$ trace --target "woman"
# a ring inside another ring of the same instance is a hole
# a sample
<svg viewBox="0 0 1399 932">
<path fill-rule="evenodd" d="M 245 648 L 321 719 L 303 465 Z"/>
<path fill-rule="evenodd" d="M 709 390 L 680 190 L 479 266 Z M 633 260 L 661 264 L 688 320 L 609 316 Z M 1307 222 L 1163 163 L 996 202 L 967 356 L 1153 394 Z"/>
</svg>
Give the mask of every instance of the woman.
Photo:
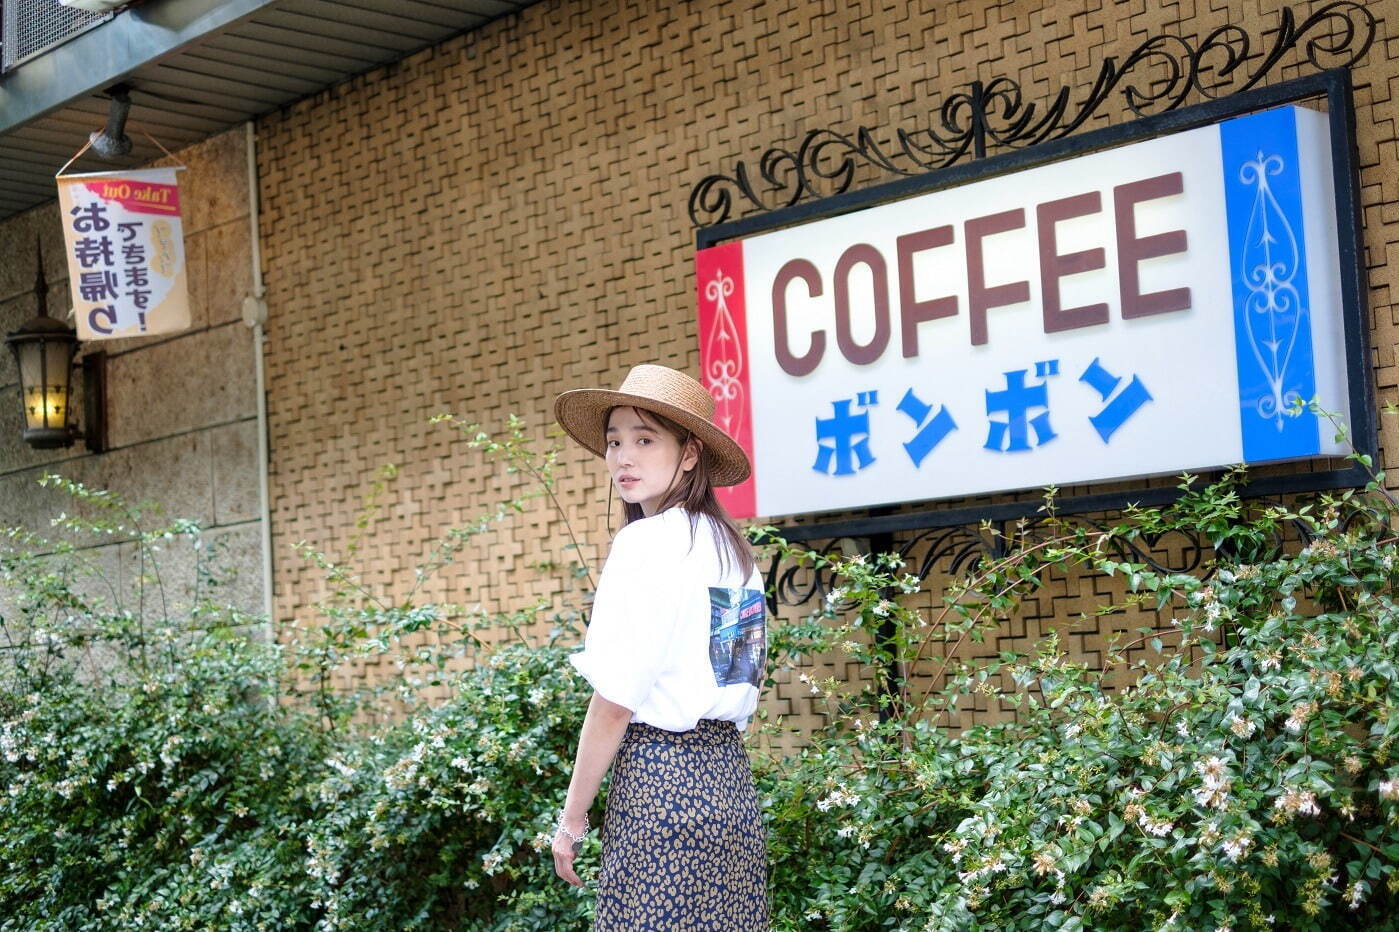
<svg viewBox="0 0 1399 932">
<path fill-rule="evenodd" d="M 741 732 L 755 710 L 765 667 L 766 638 L 763 587 L 750 549 L 738 528 L 714 497 L 713 488 L 746 480 L 751 468 L 741 447 L 712 422 L 713 400 L 698 382 L 665 366 L 643 365 L 633 368 L 618 391 L 580 389 L 559 395 L 554 409 L 560 425 L 589 451 L 604 456 L 611 480 L 623 501 L 627 520 L 615 537 L 597 588 L 584 649 L 570 659 L 595 689 L 581 731 L 572 779 L 552 844 L 556 871 L 566 882 L 581 886 L 572 861 L 588 827 L 587 814 L 609 764 L 614 770 L 603 827 L 595 930 L 710 930 L 736 932 L 768 929 L 765 835 Z"/>
</svg>

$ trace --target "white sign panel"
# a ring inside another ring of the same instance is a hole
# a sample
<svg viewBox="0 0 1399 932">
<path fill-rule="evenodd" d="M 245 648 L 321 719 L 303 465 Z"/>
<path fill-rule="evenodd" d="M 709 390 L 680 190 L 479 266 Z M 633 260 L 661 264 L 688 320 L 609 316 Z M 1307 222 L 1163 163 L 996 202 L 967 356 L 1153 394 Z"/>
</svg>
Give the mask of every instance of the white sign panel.
<svg viewBox="0 0 1399 932">
<path fill-rule="evenodd" d="M 58 176 L 59 207 L 64 229 L 72 300 L 80 339 L 87 341 L 176 332 L 188 329 L 190 321 L 179 193 L 174 167 Z"/>
<path fill-rule="evenodd" d="M 1341 453 L 1329 424 L 1288 413 L 1295 400 L 1313 400 L 1345 418 L 1348 401 L 1330 157 L 1325 114 L 1288 106 L 717 246 L 697 254 L 702 376 L 716 399 L 718 419 L 751 453 L 755 477 L 724 497 L 739 518 L 813 512 Z"/>
</svg>

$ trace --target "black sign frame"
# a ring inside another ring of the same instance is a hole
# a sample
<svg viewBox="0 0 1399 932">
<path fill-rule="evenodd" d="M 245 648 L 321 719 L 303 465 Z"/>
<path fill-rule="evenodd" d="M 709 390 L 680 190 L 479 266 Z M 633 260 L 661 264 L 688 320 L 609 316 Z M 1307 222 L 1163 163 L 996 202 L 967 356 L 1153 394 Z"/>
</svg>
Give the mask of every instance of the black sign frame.
<svg viewBox="0 0 1399 932">
<path fill-rule="evenodd" d="M 1377 413 L 1368 337 L 1369 325 L 1352 81 L 1348 68 L 1335 68 L 1268 86 L 949 167 L 697 229 L 696 248 L 702 250 L 730 240 L 842 214 L 1123 145 L 1218 123 L 1228 119 L 1288 104 L 1321 98 L 1326 100 L 1336 213 L 1338 258 L 1349 403 L 1349 440 L 1356 453 L 1374 463 L 1377 457 Z M 892 514 L 895 505 L 870 506 L 866 517 L 783 527 L 783 536 L 792 541 L 858 537 L 1018 519 L 1036 514 L 1043 504 L 1039 499 Z M 1365 466 L 1352 460 L 1346 467 L 1250 478 L 1240 492 L 1252 498 L 1366 486 L 1372 477 Z M 1145 487 L 1057 499 L 1056 511 L 1061 514 L 1084 514 L 1119 510 L 1130 505 L 1151 506 L 1168 504 L 1182 494 L 1178 488 Z M 1218 475 L 1228 466 L 1222 465 L 1201 475 Z M 1072 484 L 1099 485 L 1120 479 Z"/>
</svg>

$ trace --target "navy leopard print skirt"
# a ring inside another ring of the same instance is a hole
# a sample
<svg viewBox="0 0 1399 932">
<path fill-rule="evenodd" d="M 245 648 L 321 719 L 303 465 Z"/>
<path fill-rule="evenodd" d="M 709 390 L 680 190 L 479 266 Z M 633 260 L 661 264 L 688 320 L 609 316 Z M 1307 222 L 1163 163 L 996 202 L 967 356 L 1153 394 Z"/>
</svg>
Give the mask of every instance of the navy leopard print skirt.
<svg viewBox="0 0 1399 932">
<path fill-rule="evenodd" d="M 701 720 L 693 731 L 671 732 L 641 723 L 630 723 L 615 759 L 603 827 L 595 932 L 764 932 L 769 929 L 766 837 L 747 755 L 734 722 Z"/>
</svg>

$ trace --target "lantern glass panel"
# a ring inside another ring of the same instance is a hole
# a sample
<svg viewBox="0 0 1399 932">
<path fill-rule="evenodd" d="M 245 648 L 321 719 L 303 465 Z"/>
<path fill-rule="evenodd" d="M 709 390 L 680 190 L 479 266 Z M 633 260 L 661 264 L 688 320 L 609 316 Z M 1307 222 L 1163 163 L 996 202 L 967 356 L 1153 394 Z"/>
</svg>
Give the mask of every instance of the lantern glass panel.
<svg viewBox="0 0 1399 932">
<path fill-rule="evenodd" d="M 70 382 L 72 357 L 76 347 L 72 342 L 64 340 L 42 340 L 20 347 L 20 374 L 24 392 L 25 425 L 27 429 L 68 427 L 70 416 Z"/>
</svg>

